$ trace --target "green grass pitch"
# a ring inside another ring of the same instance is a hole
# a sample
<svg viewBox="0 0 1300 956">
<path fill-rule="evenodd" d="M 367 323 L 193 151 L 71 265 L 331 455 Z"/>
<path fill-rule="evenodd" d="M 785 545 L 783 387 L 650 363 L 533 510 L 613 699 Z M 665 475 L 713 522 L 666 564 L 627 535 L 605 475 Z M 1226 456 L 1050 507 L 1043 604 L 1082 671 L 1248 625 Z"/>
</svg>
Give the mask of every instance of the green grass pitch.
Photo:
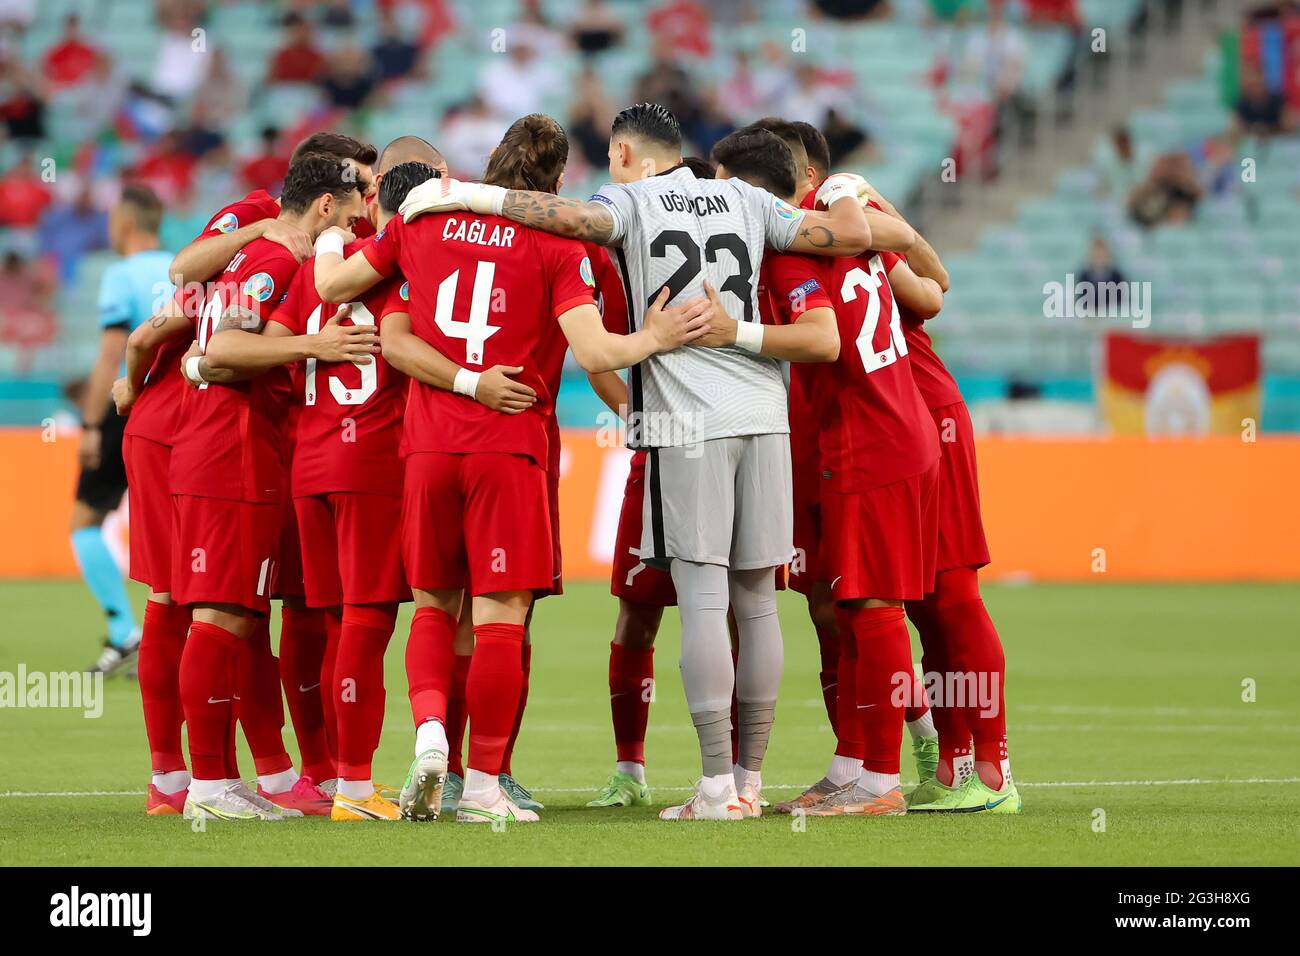
<svg viewBox="0 0 1300 956">
<path fill-rule="evenodd" d="M 607 647 L 616 605 L 601 583 L 573 583 L 567 596 L 542 602 L 536 615 L 532 695 L 515 761 L 516 775 L 548 804 L 541 824 L 498 831 L 453 823 L 340 825 L 314 818 L 277 825 L 210 825 L 198 833 L 178 817 L 147 818 L 142 811 L 148 764 L 137 688 L 123 679 L 107 681 L 104 716 L 93 720 L 69 710 L 0 709 L 0 856 L 6 864 L 113 865 L 821 864 L 1300 864 L 1300 585 L 988 586 L 985 596 L 1007 648 L 1010 747 L 1026 804 L 1023 816 L 806 820 L 802 828 L 777 815 L 735 825 L 660 823 L 655 810 L 585 810 L 582 805 L 612 769 L 613 752 L 606 689 Z M 89 595 L 75 582 L 0 583 L 0 672 L 73 670 L 92 659 L 100 626 Z M 781 596 L 787 658 L 784 686 L 765 774 L 769 797 L 783 798 L 822 773 L 832 744 L 818 691 L 816 646 L 797 594 Z M 648 740 L 649 777 L 658 807 L 681 796 L 699 768 L 676 668 L 679 628 L 669 613 L 658 654 L 659 684 Z M 401 650 L 409 609 L 388 656 L 388 715 L 376 769 L 377 780 L 401 784 L 411 748 Z M 1255 681 L 1255 702 L 1242 701 L 1246 679 Z"/>
</svg>

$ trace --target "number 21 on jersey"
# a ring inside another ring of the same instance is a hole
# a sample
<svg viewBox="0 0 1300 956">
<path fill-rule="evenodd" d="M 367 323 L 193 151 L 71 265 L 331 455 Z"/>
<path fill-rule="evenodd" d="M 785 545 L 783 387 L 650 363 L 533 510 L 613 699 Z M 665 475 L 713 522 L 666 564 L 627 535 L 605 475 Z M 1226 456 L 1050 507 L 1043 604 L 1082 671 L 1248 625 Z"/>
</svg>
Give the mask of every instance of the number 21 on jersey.
<svg viewBox="0 0 1300 956">
<path fill-rule="evenodd" d="M 871 257 L 868 272 L 856 266 L 845 275 L 840 291 L 841 300 L 847 303 L 855 301 L 860 290 L 867 294 L 866 310 L 862 326 L 855 341 L 864 369 L 868 374 L 896 363 L 900 357 L 908 354 L 899 311 L 891 293 L 890 295 L 889 342 L 884 350 L 875 351 L 874 342 L 882 311 L 881 291 L 889 282 L 881 259 L 878 254 Z"/>
</svg>

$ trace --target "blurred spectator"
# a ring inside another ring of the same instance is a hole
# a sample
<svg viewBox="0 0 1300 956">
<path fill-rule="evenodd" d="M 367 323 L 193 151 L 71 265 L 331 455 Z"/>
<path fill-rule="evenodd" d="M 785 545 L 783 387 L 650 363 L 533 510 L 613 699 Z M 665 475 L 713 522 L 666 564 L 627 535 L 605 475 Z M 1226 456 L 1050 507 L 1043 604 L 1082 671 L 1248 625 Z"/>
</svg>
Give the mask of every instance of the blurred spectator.
<svg viewBox="0 0 1300 956">
<path fill-rule="evenodd" d="M 284 18 L 286 41 L 274 54 L 268 76 L 270 80 L 277 82 L 297 82 L 310 83 L 316 81 L 324 71 L 327 65 L 326 59 L 316 45 L 312 27 L 309 21 L 299 13 L 291 13 Z"/>
<path fill-rule="evenodd" d="M 723 110 L 720 104 L 718 95 L 713 91 L 707 91 L 700 103 L 699 108 L 689 115 L 687 121 L 683 123 L 683 132 L 687 140 L 695 145 L 697 153 L 708 155 L 717 141 L 728 135 L 736 129 L 736 125 Z"/>
<path fill-rule="evenodd" d="M 378 25 L 378 37 L 372 52 L 377 82 L 382 83 L 407 77 L 415 73 L 419 62 L 420 48 L 416 43 L 404 37 L 403 32 L 393 12 L 389 9 L 380 9 Z"/>
<path fill-rule="evenodd" d="M 38 230 L 38 247 L 42 254 L 56 261 L 60 281 L 65 284 L 74 281 L 78 264 L 86 253 L 106 248 L 108 244 L 108 218 L 106 213 L 95 206 L 92 180 L 85 179 L 71 201 L 59 201 L 50 206 L 41 218 Z"/>
<path fill-rule="evenodd" d="M 733 70 L 721 86 L 721 96 L 735 118 L 744 119 L 764 113 L 792 83 L 792 75 L 785 62 L 782 47 L 767 40 L 760 48 L 758 56 L 742 50 L 735 53 Z"/>
<path fill-rule="evenodd" d="M 570 106 L 568 129 L 569 133 L 587 164 L 599 170 L 607 167 L 610 129 L 613 115 L 612 107 L 604 95 L 600 80 L 591 67 L 586 65 L 579 77 L 574 98 Z"/>
<path fill-rule="evenodd" d="M 196 112 L 201 110 L 204 116 L 220 126 L 229 125 L 245 113 L 249 103 L 248 88 L 231 66 L 230 59 L 223 48 L 217 46 L 210 54 L 210 66 L 205 82 L 196 94 L 194 108 Z"/>
<path fill-rule="evenodd" d="M 1077 0 L 1022 0 L 1026 22 L 1033 26 L 1065 26 L 1075 29 L 1081 28 L 1083 22 Z"/>
<path fill-rule="evenodd" d="M 51 266 L 38 261 L 29 263 L 18 253 L 12 250 L 5 253 L 0 265 L 0 343 L 19 349 L 18 370 L 21 375 L 30 372 L 35 351 L 53 342 L 57 334 L 58 322 L 53 308 L 56 284 Z"/>
<path fill-rule="evenodd" d="M 859 20 L 887 15 L 889 11 L 889 5 L 887 0 L 813 0 L 813 4 L 821 13 L 834 19 L 849 20 Z"/>
<path fill-rule="evenodd" d="M 180 148 L 196 158 L 200 158 L 223 145 L 225 141 L 224 129 L 225 125 L 224 118 L 212 115 L 210 106 L 203 99 L 196 99 L 191 114 L 190 121 L 178 129 Z"/>
<path fill-rule="evenodd" d="M 855 125 L 836 109 L 829 109 L 820 126 L 826 138 L 833 166 L 864 165 L 874 160 L 874 143 L 869 133 Z"/>
<path fill-rule="evenodd" d="M 337 108 L 349 110 L 361 107 L 368 99 L 375 88 L 376 82 L 369 55 L 366 51 L 356 46 L 348 45 L 335 50 L 327 63 L 326 71 L 321 81 L 322 88 L 332 104 Z"/>
<path fill-rule="evenodd" d="M 85 41 L 80 34 L 79 17 L 74 13 L 66 17 L 64 33 L 58 42 L 48 50 L 43 60 L 44 73 L 51 85 L 57 88 L 77 85 L 90 76 L 101 55 L 99 50 Z"/>
<path fill-rule="evenodd" d="M 1228 195 L 1235 191 L 1239 181 L 1240 166 L 1237 161 L 1237 152 L 1233 136 L 1211 136 L 1195 148 L 1190 154 L 1197 169 L 1198 179 L 1204 191 L 1213 196 L 1220 197 Z"/>
<path fill-rule="evenodd" d="M 1235 108 L 1237 128 L 1248 134 L 1267 137 L 1295 128 L 1294 117 L 1288 114 L 1285 98 L 1281 91 L 1270 90 L 1263 74 L 1258 68 L 1249 68 L 1243 72 L 1238 99 Z"/>
<path fill-rule="evenodd" d="M 1186 152 L 1170 152 L 1157 157 L 1147 175 L 1130 196 L 1129 209 L 1132 217 L 1139 225 L 1148 228 L 1163 224 L 1183 224 L 1191 218 L 1202 193 L 1191 158 Z"/>
<path fill-rule="evenodd" d="M 51 188 L 41 177 L 30 154 L 23 154 L 9 171 L 0 177 L 0 226 L 17 229 L 29 229 L 36 226 L 43 212 L 53 199 Z"/>
<path fill-rule="evenodd" d="M 1020 91 L 1028 48 L 1019 30 L 1007 24 L 1005 18 L 1005 0 L 990 0 L 984 24 L 972 28 L 964 42 L 961 53 L 954 64 L 954 81 L 967 87 L 966 93 L 992 105 L 996 130 L 1000 133 L 1007 131 L 1010 120 L 1020 120 L 1023 130 L 1029 128 L 1033 112 L 1032 105 Z"/>
<path fill-rule="evenodd" d="M 818 67 L 805 58 L 795 67 L 793 84 L 789 86 L 781 102 L 780 115 L 808 122 L 820 128 L 825 124 L 828 113 L 834 111 L 842 118 L 851 114 L 854 108 L 854 100 L 848 88 L 827 78 Z"/>
<path fill-rule="evenodd" d="M 1126 277 L 1115 265 L 1109 244 L 1103 237 L 1095 236 L 1090 243 L 1088 259 L 1080 273 L 1077 288 L 1077 296 L 1082 297 L 1091 290 L 1095 293 L 1096 289 L 1103 284 L 1118 284 L 1118 303 L 1122 309 L 1127 294 Z M 1093 302 L 1101 299 L 1094 297 Z"/>
<path fill-rule="evenodd" d="M 160 0 L 158 7 L 158 19 L 163 31 L 158 57 L 151 82 L 152 90 L 174 101 L 188 98 L 205 80 L 211 61 L 205 34 L 196 34 L 201 6 L 189 0 Z"/>
<path fill-rule="evenodd" d="M 142 158 L 133 170 L 135 178 L 150 186 L 165 204 L 177 202 L 188 196 L 191 189 L 195 167 L 195 158 L 183 149 L 180 132 L 172 130 L 164 134 Z"/>
<path fill-rule="evenodd" d="M 333 29 L 350 30 L 355 24 L 355 17 L 351 8 L 351 0 L 324 0 L 319 6 L 323 7 L 320 16 L 320 21 L 323 26 Z"/>
<path fill-rule="evenodd" d="M 1109 139 L 1100 145 L 1096 163 L 1099 175 L 1102 194 L 1114 199 L 1125 199 L 1131 195 L 1143 178 L 1141 165 L 1137 157 L 1130 133 L 1126 127 L 1120 126 L 1113 130 Z"/>
<path fill-rule="evenodd" d="M 552 26 L 542 9 L 540 0 L 522 0 L 519 18 L 507 31 L 507 43 L 512 45 L 522 43 L 528 46 L 539 56 L 547 57 L 563 53 L 567 45 L 567 38 L 560 30 Z"/>
<path fill-rule="evenodd" d="M 649 12 L 646 18 L 646 24 L 653 36 L 657 48 L 693 54 L 703 58 L 710 56 L 712 49 L 711 33 L 712 25 L 708 10 L 694 0 L 669 0 Z"/>
<path fill-rule="evenodd" d="M 604 51 L 621 43 L 623 39 L 623 24 L 606 0 L 583 0 L 582 6 L 575 16 L 570 28 L 571 36 L 576 47 L 585 54 L 592 54 Z"/>
<path fill-rule="evenodd" d="M 94 62 L 85 82 L 58 92 L 59 108 L 70 128 L 76 129 L 82 139 L 92 140 L 116 118 L 124 99 L 126 87 L 125 77 L 115 70 L 111 59 L 107 56 L 98 56 Z"/>
<path fill-rule="evenodd" d="M 477 178 L 482 174 L 487 158 L 513 120 L 503 120 L 494 116 L 481 96 L 475 96 L 462 108 L 449 115 L 443 124 L 437 147 L 443 152 L 452 175 L 461 178 Z"/>
<path fill-rule="evenodd" d="M 45 135 L 45 106 L 40 77 L 21 63 L 15 50 L 6 51 L 0 48 L 0 119 L 10 138 L 17 140 L 29 140 L 42 139 Z"/>
<path fill-rule="evenodd" d="M 506 53 L 490 55 L 488 64 L 479 77 L 479 93 L 489 110 L 496 117 L 511 122 L 523 115 L 541 111 L 546 97 L 557 94 L 562 90 L 562 79 L 546 59 L 539 57 L 535 49 L 521 38 L 508 40 Z"/>
<path fill-rule="evenodd" d="M 34 21 L 36 10 L 36 0 L 0 0 L 0 28 L 13 28 L 21 31 L 26 29 Z"/>
<path fill-rule="evenodd" d="M 288 168 L 288 160 L 282 151 L 278 149 L 279 131 L 274 127 L 268 126 L 263 128 L 260 135 L 261 147 L 259 152 L 242 165 L 241 170 L 244 191 L 264 189 L 273 194 L 277 193 Z"/>
</svg>

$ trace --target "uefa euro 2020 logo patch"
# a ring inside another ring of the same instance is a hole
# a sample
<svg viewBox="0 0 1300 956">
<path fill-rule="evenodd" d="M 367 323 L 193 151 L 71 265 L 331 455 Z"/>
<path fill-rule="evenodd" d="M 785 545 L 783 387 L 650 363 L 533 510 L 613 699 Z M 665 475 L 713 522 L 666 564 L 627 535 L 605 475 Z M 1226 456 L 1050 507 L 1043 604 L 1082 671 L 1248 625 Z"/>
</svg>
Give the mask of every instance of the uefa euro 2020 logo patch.
<svg viewBox="0 0 1300 956">
<path fill-rule="evenodd" d="M 774 205 L 777 215 L 782 219 L 788 221 L 792 221 L 798 217 L 799 213 L 795 208 L 780 198 L 774 198 Z"/>
<path fill-rule="evenodd" d="M 274 281 L 269 274 L 262 272 L 249 278 L 246 282 L 243 289 L 245 295 L 260 302 L 265 302 L 271 297 L 275 288 Z"/>
<path fill-rule="evenodd" d="M 223 234 L 235 231 L 239 226 L 238 220 L 234 213 L 228 212 L 219 218 L 211 227 L 211 231 L 216 231 Z"/>
<path fill-rule="evenodd" d="M 583 281 L 589 286 L 594 288 L 595 284 L 593 270 L 589 257 L 584 257 L 580 264 L 580 275 Z"/>
<path fill-rule="evenodd" d="M 409 281 L 404 281 L 399 290 L 399 295 L 403 301 L 409 301 Z"/>
</svg>

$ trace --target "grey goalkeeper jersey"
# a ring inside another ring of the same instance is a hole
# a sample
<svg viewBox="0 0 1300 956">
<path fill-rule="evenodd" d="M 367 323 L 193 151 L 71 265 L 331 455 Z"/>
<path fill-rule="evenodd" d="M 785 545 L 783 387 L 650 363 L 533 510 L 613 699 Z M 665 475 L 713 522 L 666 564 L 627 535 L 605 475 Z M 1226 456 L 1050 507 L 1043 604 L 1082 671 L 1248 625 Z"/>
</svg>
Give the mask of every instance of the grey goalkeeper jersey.
<svg viewBox="0 0 1300 956">
<path fill-rule="evenodd" d="M 615 220 L 611 251 L 626 290 L 631 331 L 641 329 L 648 306 L 667 285 L 672 304 L 705 295 L 704 279 L 716 289 L 729 315 L 738 321 L 759 322 L 758 284 L 765 245 L 786 250 L 794 240 L 804 213 L 766 191 L 739 180 L 698 179 L 683 166 L 670 173 L 627 184 L 606 184 L 592 198 L 609 206 Z M 651 357 L 629 370 L 630 411 L 627 443 L 632 447 L 668 447 L 721 438 L 788 432 L 787 396 L 779 362 L 732 346 L 718 349 L 689 346 Z"/>
</svg>

